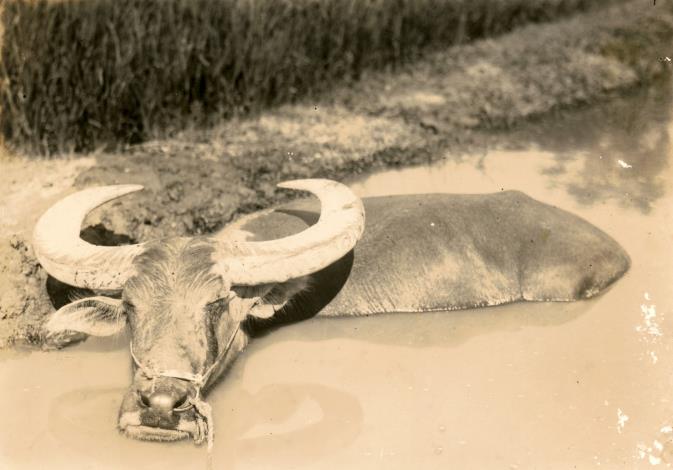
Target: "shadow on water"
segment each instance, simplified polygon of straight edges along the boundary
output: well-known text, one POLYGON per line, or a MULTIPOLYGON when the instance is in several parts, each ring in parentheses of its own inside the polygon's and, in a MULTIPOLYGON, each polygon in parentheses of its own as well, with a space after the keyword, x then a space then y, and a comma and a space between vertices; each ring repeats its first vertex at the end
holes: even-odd
POLYGON ((556 115, 522 127, 507 137, 508 149, 515 150, 530 149, 532 145, 554 155, 555 164, 545 169, 542 174, 571 176, 562 183, 569 195, 579 203, 588 206, 613 200, 621 207, 635 209, 646 215, 650 212, 654 203, 665 194, 666 186, 662 173, 668 166, 668 156, 671 151, 671 118, 673 111, 673 81, 660 81, 656 86, 641 89, 627 96, 613 99, 605 103, 585 109, 561 112, 556 115))

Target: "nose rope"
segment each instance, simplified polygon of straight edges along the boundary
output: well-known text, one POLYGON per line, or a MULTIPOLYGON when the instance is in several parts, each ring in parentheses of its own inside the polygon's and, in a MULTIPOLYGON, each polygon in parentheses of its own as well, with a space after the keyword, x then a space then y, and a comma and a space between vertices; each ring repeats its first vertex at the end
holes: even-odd
POLYGON ((207 440, 208 452, 212 450, 214 439, 214 426, 212 414, 212 407, 201 398, 201 389, 207 382, 216 367, 225 357, 229 351, 240 329, 240 323, 238 323, 224 348, 220 350, 214 362, 201 374, 196 374, 173 369, 161 370, 150 369, 141 363, 135 354, 133 348, 133 341, 130 342, 130 353, 136 365, 146 377, 152 380, 152 390, 154 390, 155 380, 160 377, 176 378, 182 380, 188 381, 194 384, 196 389, 196 393, 194 397, 190 397, 188 401, 196 410, 201 416, 205 422, 205 429, 203 429, 197 419, 197 436, 194 437, 197 443, 203 442, 204 436, 207 440))

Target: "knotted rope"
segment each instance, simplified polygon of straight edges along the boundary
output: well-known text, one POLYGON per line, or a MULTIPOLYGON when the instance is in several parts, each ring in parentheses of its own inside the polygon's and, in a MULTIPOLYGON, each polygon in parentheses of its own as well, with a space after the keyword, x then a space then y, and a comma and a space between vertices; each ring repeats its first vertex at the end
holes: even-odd
POLYGON ((240 329, 240 323, 238 323, 235 328, 228 341, 225 348, 221 349, 213 363, 202 374, 197 374, 176 370, 157 370, 151 369, 142 364, 134 353, 132 340, 130 344, 130 353, 136 365, 147 378, 153 380, 152 387, 154 390, 154 380, 160 377, 176 378, 182 380, 188 381, 194 384, 196 391, 195 395, 189 398, 185 407, 180 408, 181 411, 193 406, 197 413, 197 427, 194 439, 197 444, 201 444, 205 438, 207 441, 207 447, 209 454, 212 450, 214 439, 214 426, 212 412, 212 407, 205 401, 201 398, 201 390, 208 380, 219 363, 225 358, 231 347, 240 329))

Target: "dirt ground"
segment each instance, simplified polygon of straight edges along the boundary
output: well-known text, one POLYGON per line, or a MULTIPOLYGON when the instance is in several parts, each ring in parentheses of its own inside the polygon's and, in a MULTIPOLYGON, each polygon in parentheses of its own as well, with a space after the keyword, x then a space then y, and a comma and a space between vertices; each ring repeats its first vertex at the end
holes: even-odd
POLYGON ((357 83, 334 90, 326 96, 278 108, 244 120, 233 120, 207 130, 192 129, 111 154, 100 151, 84 156, 69 155, 51 161, 7 154, 1 160, 3 179, 8 182, 0 206, 0 348, 15 344, 43 344, 40 328, 45 315, 67 300, 68 290, 47 276, 35 259, 31 246, 31 230, 41 213, 55 201, 76 189, 102 184, 141 183, 146 189, 96 210, 85 220, 83 238, 101 244, 130 242, 174 235, 193 235, 214 232, 239 215, 285 200, 290 194, 274 190, 275 182, 298 177, 327 177, 344 181, 362 172, 451 158, 498 144, 504 134, 521 122, 558 110, 592 103, 661 79, 670 80, 672 65, 665 57, 673 55, 673 3, 645 9, 639 0, 625 5, 552 24, 525 27, 508 35, 434 53, 403 70, 371 73, 357 83))

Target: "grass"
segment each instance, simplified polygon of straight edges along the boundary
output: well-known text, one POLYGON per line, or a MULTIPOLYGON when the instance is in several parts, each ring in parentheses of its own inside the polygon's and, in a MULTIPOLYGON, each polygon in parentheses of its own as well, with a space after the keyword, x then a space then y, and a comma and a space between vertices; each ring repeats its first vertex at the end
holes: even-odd
POLYGON ((323 91, 334 84, 358 80, 363 71, 399 66, 420 57, 427 49, 443 47, 502 33, 526 23, 545 21, 617 0, 75 0, 69 1, 17 0, 5 3, 1 18, 4 31, 0 77, 0 132, 7 145, 29 153, 78 152, 139 142, 191 125, 202 126, 323 91))

